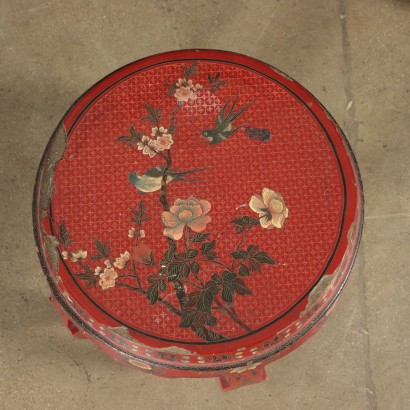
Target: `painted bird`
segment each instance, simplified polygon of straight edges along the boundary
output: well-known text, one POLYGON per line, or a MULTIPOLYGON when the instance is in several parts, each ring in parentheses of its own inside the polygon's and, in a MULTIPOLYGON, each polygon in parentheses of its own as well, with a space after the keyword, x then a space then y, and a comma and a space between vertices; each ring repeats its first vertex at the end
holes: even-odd
MULTIPOLYGON (((128 179, 140 192, 145 193, 154 192, 160 190, 163 176, 165 168, 164 166, 158 166, 141 175, 136 172, 131 172, 128 177, 128 179)), ((202 168, 185 171, 180 171, 173 169, 169 169, 167 173, 167 177, 166 182, 168 184, 173 181, 197 182, 200 180, 186 179, 185 176, 192 173, 199 172, 208 168, 202 168)))
POLYGON ((238 97, 236 96, 229 109, 228 106, 230 103, 229 99, 222 108, 216 120, 216 128, 212 129, 207 129, 202 132, 202 136, 206 138, 212 144, 216 144, 224 141, 232 135, 242 127, 242 125, 232 129, 232 124, 234 120, 238 118, 252 103, 247 104, 241 108, 236 112, 234 112, 235 107, 238 97))

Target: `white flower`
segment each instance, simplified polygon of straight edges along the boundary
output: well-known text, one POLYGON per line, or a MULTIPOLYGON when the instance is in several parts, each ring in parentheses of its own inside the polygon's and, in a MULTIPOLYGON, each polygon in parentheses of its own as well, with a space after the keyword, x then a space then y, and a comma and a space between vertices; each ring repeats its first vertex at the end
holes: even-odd
POLYGON ((101 271, 102 273, 102 268, 98 266, 95 268, 94 274, 97 275, 95 276, 100 275, 101 271))
POLYGON ((135 235, 136 230, 135 229, 133 226, 132 228, 130 228, 128 232, 128 236, 129 238, 133 238, 135 235))
POLYGON ((202 89, 203 88, 202 85, 201 86, 198 82, 193 88, 194 91, 197 91, 202 89))
POLYGON ((63 259, 66 259, 64 260, 68 259, 69 253, 68 251, 64 251, 60 254, 62 254, 63 259))
POLYGON ((82 250, 78 250, 78 251, 72 253, 71 256, 71 261, 74 262, 80 261, 86 258, 87 256, 87 251, 82 250))
POLYGON ((107 268, 111 268, 112 266, 110 260, 108 260, 108 259, 104 261, 104 265, 105 264, 107 268))
POLYGON ((284 221, 288 216, 288 210, 285 204, 282 196, 278 193, 265 187, 262 192, 262 196, 258 195, 252 196, 249 203, 250 208, 255 212, 259 214, 259 220, 262 227, 266 229, 281 228, 283 227, 284 221))
POLYGON ((140 238, 145 238, 146 234, 144 230, 140 230, 139 233, 140 238))
POLYGON ((124 254, 120 254, 120 257, 116 258, 116 261, 114 262, 114 266, 119 269, 123 269, 130 258, 130 255, 128 251, 125 251, 124 254))
POLYGON ((145 136, 142 136, 141 140, 137 142, 137 146, 138 150, 142 150, 142 151, 144 155, 149 155, 151 159, 152 158, 156 155, 156 141, 154 141, 150 138, 149 137, 144 135, 145 136))
POLYGON ((165 128, 161 126, 160 128, 159 126, 159 131, 164 134, 168 132, 168 129, 165 128))

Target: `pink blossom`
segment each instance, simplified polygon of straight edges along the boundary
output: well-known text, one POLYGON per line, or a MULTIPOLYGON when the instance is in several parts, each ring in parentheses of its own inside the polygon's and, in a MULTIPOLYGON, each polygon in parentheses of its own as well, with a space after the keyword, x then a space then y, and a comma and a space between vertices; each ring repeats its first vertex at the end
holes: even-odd
POLYGON ((106 290, 115 286, 115 280, 118 276, 117 272, 112 268, 105 268, 103 273, 100 274, 100 277, 99 284, 102 288, 102 290, 106 290))
POLYGON ((117 268, 119 269, 123 269, 130 258, 130 255, 128 251, 125 251, 124 254, 120 254, 120 257, 116 258, 116 260, 113 265, 117 268))
POLYGON ((157 137, 156 144, 156 149, 159 151, 161 151, 172 148, 171 147, 171 146, 174 142, 171 134, 162 134, 162 135, 157 137))
POLYGON ((193 92, 189 86, 185 87, 186 86, 182 86, 179 88, 177 88, 174 94, 174 95, 180 103, 181 102, 186 102, 190 99, 195 100, 197 97, 194 92, 193 92))
POLYGON ((164 235, 176 240, 181 239, 185 225, 189 226, 194 232, 200 232, 205 230, 206 226, 211 220, 210 216, 207 215, 211 208, 211 204, 205 200, 199 200, 191 195, 187 200, 177 199, 174 204, 170 209, 170 211, 166 211, 162 213, 162 221, 166 227, 164 230, 164 235))

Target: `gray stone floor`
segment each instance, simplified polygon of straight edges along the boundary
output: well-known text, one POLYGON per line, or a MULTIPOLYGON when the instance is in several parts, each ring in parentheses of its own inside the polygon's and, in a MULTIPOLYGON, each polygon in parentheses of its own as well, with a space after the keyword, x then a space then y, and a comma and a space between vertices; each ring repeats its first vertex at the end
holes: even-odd
POLYGON ((328 0, 130 1, 77 1, 1 0, 0 5, 0 74, 1 242, 0 271, 1 335, 0 407, 6 409, 246 409, 410 409, 410 257, 410 170, 410 2, 405 0, 328 0), (73 340, 65 331, 47 298, 49 293, 38 262, 31 229, 31 196, 36 169, 47 141, 58 121, 77 96, 103 76, 122 65, 148 55, 178 48, 212 48, 236 51, 261 59, 281 69, 303 84, 328 108, 348 135, 361 166, 366 198, 365 232, 359 257, 344 295, 325 327, 312 339, 288 356, 267 367, 268 382, 223 394, 214 380, 161 379, 122 367, 111 360, 89 342, 73 340))

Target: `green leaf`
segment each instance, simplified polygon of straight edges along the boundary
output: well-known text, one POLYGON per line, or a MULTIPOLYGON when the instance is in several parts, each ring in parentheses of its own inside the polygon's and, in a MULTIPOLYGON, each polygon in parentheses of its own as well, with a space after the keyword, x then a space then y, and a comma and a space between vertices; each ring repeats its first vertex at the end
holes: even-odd
POLYGON ((206 322, 207 313, 205 312, 196 312, 195 319, 194 317, 193 325, 194 325, 199 328, 203 328, 205 326, 206 322))
POLYGON ((202 242, 206 239, 207 239, 210 234, 211 233, 205 233, 197 232, 190 240, 191 243, 202 242))
POLYGON ((215 247, 216 241, 214 240, 212 241, 203 243, 201 246, 201 252, 203 255, 208 253, 209 252, 215 247))
POLYGON ((206 316, 206 324, 209 326, 216 326, 217 322, 216 318, 211 314, 209 312, 206 316))
POLYGON ((81 274, 76 274, 75 276, 82 280, 88 280, 90 279, 90 275, 85 273, 79 273, 81 274))
POLYGON ((214 295, 218 294, 219 290, 219 288, 216 282, 212 280, 210 281, 208 281, 205 285, 205 289, 209 291, 214 295))
POLYGON ((243 216, 236 218, 230 222, 236 224, 240 226, 245 226, 249 224, 249 222, 250 218, 247 216, 243 216))
POLYGON ((198 255, 198 251, 194 249, 189 249, 186 254, 188 259, 193 259, 198 255))
POLYGON ((211 260, 215 260, 217 257, 217 253, 213 251, 211 251, 207 253, 206 256, 207 259, 213 261, 211 260))
POLYGON ((96 249, 101 256, 107 258, 109 258, 109 254, 110 250, 107 242, 103 243, 101 243, 98 239, 94 238, 94 242, 96 249))
POLYGON ((187 81, 191 76, 194 76, 199 74, 196 70, 197 67, 199 62, 195 61, 190 67, 186 67, 185 65, 182 75, 187 81))
POLYGON ((214 296, 211 291, 207 290, 204 290, 200 295, 198 298, 197 302, 197 306, 198 310, 205 312, 210 312, 214 297, 214 296))
POLYGON ((155 283, 148 287, 148 288, 146 292, 148 298, 150 302, 150 304, 153 304, 158 300, 159 296, 159 287, 158 283, 155 283))
POLYGON ((152 251, 149 256, 149 257, 144 258, 141 262, 143 265, 148 266, 154 266, 156 265, 154 255, 152 251))
POLYGON ((222 278, 218 275, 215 273, 212 276, 212 280, 217 284, 219 285, 222 284, 222 278))
POLYGON ((158 125, 159 121, 162 117, 162 114, 160 113, 161 107, 159 106, 156 108, 151 107, 148 103, 144 102, 144 105, 148 112, 148 115, 142 117, 141 119, 143 120, 147 120, 152 123, 156 125, 158 125))
POLYGON ((243 226, 237 225, 235 228, 236 233, 239 234, 243 232, 246 228, 246 226, 243 226))
POLYGON ((276 262, 265 252, 257 252, 253 257, 254 259, 260 263, 269 264, 276 264, 276 262))
POLYGON ((192 262, 190 266, 190 270, 196 275, 199 273, 200 269, 200 265, 195 261, 193 262, 192 262))
POLYGON ((251 225, 255 226, 259 225, 260 221, 259 223, 259 219, 255 218, 249 218, 249 225, 251 225))
POLYGON ((141 215, 145 214, 146 210, 146 207, 144 202, 141 198, 139 205, 139 210, 141 213, 141 215))
POLYGON ((187 328, 191 327, 195 318, 197 312, 195 310, 191 309, 184 309, 182 312, 181 323, 180 321, 179 327, 183 328, 187 328))
POLYGON ((239 251, 236 251, 231 253, 232 257, 237 260, 242 259, 248 259, 249 255, 247 251, 243 250, 239 251))
POLYGON ((248 288, 243 280, 239 278, 235 278, 232 282, 232 286, 235 292, 239 294, 240 295, 248 294, 252 294, 251 290, 248 288))
POLYGON ((258 251, 259 247, 258 245, 252 244, 248 246, 247 251, 250 255, 253 255, 258 251))
POLYGON ((74 242, 74 240, 70 239, 70 233, 66 228, 65 221, 63 220, 60 225, 59 230, 59 241, 66 247, 68 247, 70 244, 74 242))
POLYGON ((92 286, 96 287, 97 276, 93 275, 94 276, 90 276, 88 281, 87 282, 86 286, 87 290, 90 286, 92 286))
POLYGON ((231 284, 226 283, 223 285, 222 292, 222 299, 226 302, 231 303, 233 300, 233 295, 234 293, 231 284))
POLYGON ((91 260, 93 260, 106 259, 106 257, 104 255, 98 254, 96 255, 91 256, 91 260))
POLYGON ((185 263, 184 263, 180 265, 180 272, 181 276, 185 278, 189 276, 190 271, 190 267, 189 264, 185 263))
POLYGON ((251 259, 249 261, 249 268, 251 272, 259 272, 261 271, 261 267, 260 263, 255 260, 251 259))
POLYGON ((241 263, 239 269, 239 275, 242 276, 249 276, 250 272, 249 274, 249 268, 245 265, 241 263))
POLYGON ((159 282, 159 291, 162 292, 166 291, 166 283, 162 278, 159 282))
POLYGON ((151 284, 160 282, 162 279, 162 277, 161 276, 157 274, 152 274, 154 275, 149 275, 147 278, 148 283, 150 283, 151 284))
POLYGON ((236 274, 232 272, 228 271, 224 271, 222 274, 222 278, 224 283, 227 282, 232 281, 236 276, 236 274))
POLYGON ((174 262, 170 264, 168 270, 168 281, 174 281, 179 277, 180 273, 180 265, 182 264, 175 262, 174 262))
POLYGON ((198 298, 201 294, 201 292, 192 292, 187 296, 187 300, 184 306, 185 308, 189 308, 196 307, 198 298))

